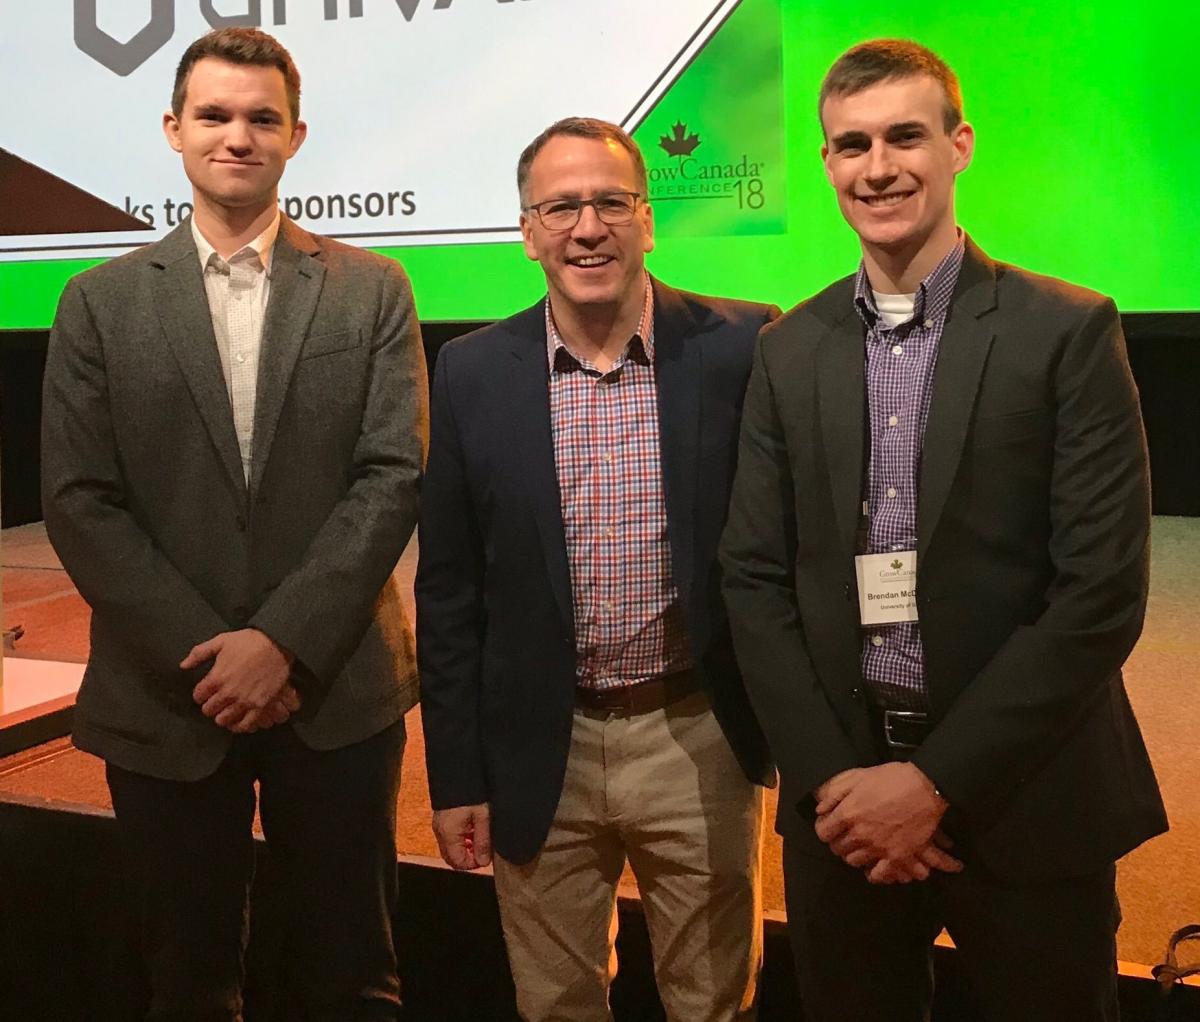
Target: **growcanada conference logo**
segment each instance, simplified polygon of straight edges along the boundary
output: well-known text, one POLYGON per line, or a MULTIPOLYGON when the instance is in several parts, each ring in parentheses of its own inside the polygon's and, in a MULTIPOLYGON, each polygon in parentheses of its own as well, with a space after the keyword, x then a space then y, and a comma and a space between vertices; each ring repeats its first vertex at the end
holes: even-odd
POLYGON ((908 579, 914 577, 914 572, 912 566, 898 557, 892 559, 889 565, 890 570, 884 569, 878 572, 879 580, 908 579))
POLYGON ((707 158, 703 150, 705 138, 683 120, 676 120, 669 133, 660 136, 658 147, 666 156, 666 161, 656 163, 648 168, 651 201, 736 198, 739 209, 760 210, 767 204, 763 178, 766 164, 743 151, 735 159, 728 156, 707 158))

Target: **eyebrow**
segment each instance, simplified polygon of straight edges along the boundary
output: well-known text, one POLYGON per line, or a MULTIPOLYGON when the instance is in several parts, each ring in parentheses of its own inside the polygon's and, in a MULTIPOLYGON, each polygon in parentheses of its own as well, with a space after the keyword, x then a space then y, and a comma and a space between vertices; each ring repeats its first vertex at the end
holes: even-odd
POLYGON ((916 120, 910 120, 889 125, 885 133, 885 137, 890 139, 903 134, 910 133, 915 131, 923 134, 928 133, 928 127, 924 122, 916 120))
MULTIPOLYGON (((832 140, 832 145, 835 150, 852 147, 870 148, 870 137, 866 132, 858 130, 852 130, 835 135, 832 140)), ((917 132, 927 135, 929 130, 924 122, 917 120, 909 120, 888 125, 884 132, 884 138, 890 141, 908 133, 917 132)))
POLYGON ((832 140, 833 147, 838 150, 854 145, 864 147, 869 147, 870 140, 868 135, 864 132, 860 131, 846 131, 835 136, 832 140))
MULTIPOLYGON (((641 195, 636 190, 624 188, 604 188, 591 193, 590 199, 595 199, 617 195, 641 195)), ((585 201, 585 195, 584 191, 573 190, 550 196, 546 201, 585 201)))
MULTIPOLYGON (((228 115, 230 111, 219 103, 208 103, 196 107, 193 113, 197 117, 204 117, 214 114, 228 115)), ((249 112, 248 117, 258 117, 269 116, 282 119, 281 111, 269 106, 258 108, 249 112)))

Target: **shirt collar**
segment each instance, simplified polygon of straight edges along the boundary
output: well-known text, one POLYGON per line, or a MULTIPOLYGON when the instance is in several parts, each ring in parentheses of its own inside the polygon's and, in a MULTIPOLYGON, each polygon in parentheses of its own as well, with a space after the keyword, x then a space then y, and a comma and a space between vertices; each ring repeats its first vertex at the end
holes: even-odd
MULTIPOLYGON (((649 275, 645 274, 645 285, 643 306, 637 327, 622 356, 634 356, 638 348, 644 354, 646 364, 652 364, 654 357, 654 297, 649 275)), ((569 348, 559 333, 554 318, 549 296, 546 297, 545 304, 548 361, 551 373, 558 367, 560 358, 568 359, 578 364, 585 364, 569 348)))
MULTIPOLYGON (((914 303, 912 322, 920 322, 939 319, 945 316, 951 302, 965 251, 963 235, 960 229, 956 244, 946 256, 931 270, 918 287, 914 303)), ((860 264, 855 281, 854 301, 856 309, 868 328, 873 328, 878 320, 879 314, 864 262, 860 264)))
MULTIPOLYGON (((223 262, 227 264, 240 260, 256 259, 269 278, 272 252, 280 228, 281 214, 277 208, 274 218, 258 236, 223 262)), ((222 262, 215 249, 201 233, 193 215, 191 219, 191 230, 197 248, 202 270, 206 269, 214 259, 222 262)))

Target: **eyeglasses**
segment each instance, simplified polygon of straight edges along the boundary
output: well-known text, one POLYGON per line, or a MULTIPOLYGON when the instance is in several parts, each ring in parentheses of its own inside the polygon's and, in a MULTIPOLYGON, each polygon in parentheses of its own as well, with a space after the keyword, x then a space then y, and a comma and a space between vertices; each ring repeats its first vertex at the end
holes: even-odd
POLYGON ((591 206, 600 220, 610 226, 621 226, 631 222, 641 197, 637 192, 611 192, 598 195, 590 199, 558 198, 532 204, 524 208, 526 212, 534 212, 546 230, 559 231, 572 229, 579 223, 584 207, 591 206))

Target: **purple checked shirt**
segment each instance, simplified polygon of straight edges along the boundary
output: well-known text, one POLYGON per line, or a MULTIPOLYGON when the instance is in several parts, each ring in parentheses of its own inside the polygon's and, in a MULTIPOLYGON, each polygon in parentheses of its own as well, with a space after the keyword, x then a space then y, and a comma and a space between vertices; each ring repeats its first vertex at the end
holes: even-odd
MULTIPOLYGON (((958 243, 920 284, 915 299, 913 319, 890 329, 880 318, 864 265, 859 268, 855 290, 855 307, 866 325, 865 364, 870 419, 869 514, 868 554, 915 549, 917 542, 917 501, 923 437, 928 417, 938 350, 965 250, 961 236, 958 243)), ((918 621, 864 629, 861 661, 864 680, 874 703, 884 709, 926 710, 928 706, 922 641, 918 621)))

